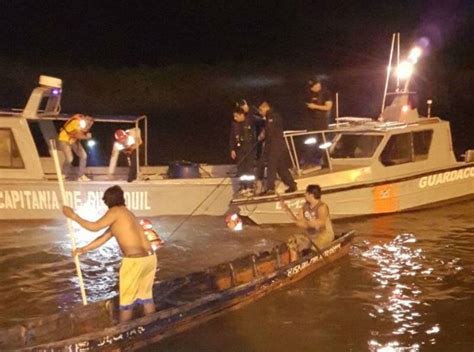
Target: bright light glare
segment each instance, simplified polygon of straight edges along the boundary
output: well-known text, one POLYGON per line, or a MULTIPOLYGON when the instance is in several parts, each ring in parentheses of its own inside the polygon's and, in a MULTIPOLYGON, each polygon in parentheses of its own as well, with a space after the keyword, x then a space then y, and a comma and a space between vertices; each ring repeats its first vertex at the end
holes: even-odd
POLYGON ((124 149, 124 146, 120 143, 116 142, 115 141, 114 146, 115 149, 120 151, 124 149))
POLYGON ((412 74, 414 70, 414 64, 406 61, 402 61, 404 62, 401 62, 397 69, 397 74, 399 78, 403 80, 409 78, 412 74))
POLYGON ((135 138, 132 136, 128 136, 127 141, 127 145, 130 146, 134 144, 135 144, 135 138))
POLYGON ((305 145, 313 145, 317 143, 317 141, 316 137, 311 137, 307 138, 304 142, 305 145))
POLYGON ((243 224, 244 223, 240 222, 234 227, 233 231, 241 231, 243 228, 243 224))
POLYGON ((92 139, 88 140, 87 143, 88 147, 92 147, 91 148, 95 146, 96 145, 96 141, 92 139))
POLYGON ((253 181, 255 180, 255 176, 254 175, 250 175, 244 174, 245 175, 241 175, 239 179, 241 180, 239 181, 253 181))
POLYGON ((87 122, 83 119, 81 119, 79 123, 81 129, 85 129, 87 125, 87 122))
POLYGON ((320 145, 319 146, 320 149, 325 149, 329 148, 332 144, 331 142, 326 142, 320 145))
POLYGON ((404 105, 402 108, 402 112, 406 112, 405 113, 409 111, 409 106, 408 105, 404 105))
POLYGON ((410 52, 408 58, 409 61, 414 64, 417 63, 418 60, 422 53, 422 52, 421 48, 417 47, 414 47, 410 52))

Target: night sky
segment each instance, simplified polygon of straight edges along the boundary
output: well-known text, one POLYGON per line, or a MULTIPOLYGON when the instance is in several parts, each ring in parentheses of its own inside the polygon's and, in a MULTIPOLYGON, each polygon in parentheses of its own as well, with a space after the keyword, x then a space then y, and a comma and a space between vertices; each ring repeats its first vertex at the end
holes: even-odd
MULTIPOLYGON (((332 90, 341 92, 352 112, 373 117, 379 106, 392 33, 400 32, 404 49, 424 36, 430 43, 417 78, 420 87, 424 92, 421 99, 434 98, 440 115, 452 122, 461 142, 460 148, 474 147, 472 139, 466 131, 473 129, 472 104, 474 100, 474 0, 418 1, 254 1, 114 1, 28 1, 14 0, 2 2, 0 14, 0 79, 12 89, 0 88, 2 99, 1 106, 20 105, 13 89, 27 95, 38 73, 56 74, 66 79, 63 106, 69 111, 80 111, 81 106, 103 111, 146 114, 154 118, 157 139, 163 143, 160 148, 174 139, 173 133, 187 135, 201 126, 216 134, 217 144, 225 148, 229 120, 222 121, 222 115, 229 114, 234 100, 243 97, 256 100, 265 94, 276 101, 282 100, 284 116, 299 114, 289 105, 300 106, 301 95, 292 93, 304 88, 308 76, 314 73, 327 73, 333 77, 332 90), (116 87, 136 84, 135 90, 140 90, 141 98, 127 100, 123 105, 111 103, 113 97, 97 93, 97 102, 69 91, 81 92, 82 86, 77 77, 93 77, 95 81, 88 89, 100 91, 100 87, 109 87, 115 96, 129 93, 116 87), (251 86, 257 81, 270 83, 273 72, 277 73, 276 87, 263 91, 251 86), (376 104, 361 96, 361 87, 378 93, 376 104), (173 114, 173 125, 162 118, 164 112, 173 114), (197 110, 201 113, 193 120, 189 119, 197 110), (370 72, 377 78, 363 78, 370 72)), ((177 145, 164 159, 186 157, 177 145)), ((205 143, 196 139, 195 144, 205 143)))
POLYGON ((251 2, 237 1, 117 1, 113 2, 93 1, 14 1, 3 2, 0 13, 1 57, 36 64, 75 65, 96 65, 114 67, 147 65, 160 66, 181 62, 215 64, 222 62, 259 62, 310 63, 314 61, 325 61, 333 67, 376 58, 379 44, 395 32, 402 32, 402 39, 412 41, 422 36, 430 37, 433 50, 455 49, 459 60, 456 64, 468 65, 473 57, 473 27, 474 1, 443 1, 319 1, 257 1, 251 6, 251 2))

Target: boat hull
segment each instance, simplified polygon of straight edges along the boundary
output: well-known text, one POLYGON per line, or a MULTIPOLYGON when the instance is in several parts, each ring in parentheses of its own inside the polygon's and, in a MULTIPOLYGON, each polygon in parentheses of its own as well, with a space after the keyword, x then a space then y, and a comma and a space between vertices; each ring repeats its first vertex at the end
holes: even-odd
MULTIPOLYGON (((474 164, 470 163, 463 166, 395 179, 388 181, 384 180, 356 185, 332 187, 323 190, 323 199, 329 205, 332 219, 336 219, 393 213, 410 210, 464 198, 474 197, 474 164)), ((236 200, 232 203, 238 207, 241 215, 249 218, 258 224, 288 223, 292 222, 280 205, 282 199, 294 210, 299 209, 305 202, 303 193, 274 197, 260 197, 244 200, 236 200)), ((318 183, 316 177, 314 183, 318 183)))
MULTIPOLYGON (((175 179, 148 181, 138 181, 131 183, 121 181, 113 182, 107 181, 79 182, 67 182, 65 186, 69 203, 82 215, 90 214, 92 219, 106 211, 102 198, 104 192, 108 187, 118 184, 124 189, 127 207, 138 216, 183 215, 189 215, 194 211, 193 215, 224 215, 229 208, 229 204, 235 191, 238 187, 238 182, 233 178, 205 178, 201 179, 175 179)), ((54 181, 0 181, 0 220, 39 219, 53 219, 61 216, 61 200, 58 183, 54 181)))

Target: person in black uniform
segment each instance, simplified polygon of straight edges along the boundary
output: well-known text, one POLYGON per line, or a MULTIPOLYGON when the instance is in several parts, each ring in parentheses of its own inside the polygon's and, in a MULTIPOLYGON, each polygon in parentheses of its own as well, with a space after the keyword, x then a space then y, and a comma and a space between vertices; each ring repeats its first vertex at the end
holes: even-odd
POLYGON ((307 120, 306 127, 309 130, 327 130, 328 128, 330 114, 333 104, 330 93, 323 87, 321 80, 317 78, 308 81, 309 93, 306 103, 307 120))
POLYGON ((283 182, 289 187, 285 192, 286 193, 296 192, 297 186, 289 170, 290 162, 288 152, 283 134, 283 122, 281 116, 274 110, 273 110, 268 102, 264 101, 259 107, 259 111, 261 115, 265 120, 264 135, 264 143, 265 141, 263 156, 267 163, 267 187, 265 195, 270 195, 275 193, 275 187, 276 175, 278 174, 283 182))
POLYGON ((256 154, 255 145, 256 141, 255 128, 255 123, 253 119, 247 116, 242 108, 237 106, 234 110, 233 115, 234 120, 231 125, 230 144, 229 142, 231 158, 237 162, 238 175, 241 181, 241 191, 251 188, 254 182, 255 177, 254 172, 254 166, 256 154))

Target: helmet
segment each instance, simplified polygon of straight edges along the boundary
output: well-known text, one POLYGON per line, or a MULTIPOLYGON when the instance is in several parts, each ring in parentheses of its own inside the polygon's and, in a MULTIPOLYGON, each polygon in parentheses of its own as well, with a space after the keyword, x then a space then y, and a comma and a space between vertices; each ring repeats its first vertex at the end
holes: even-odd
POLYGON ((120 143, 122 143, 126 141, 128 136, 126 132, 124 130, 120 129, 118 129, 117 131, 116 129, 115 136, 114 134, 116 140, 120 143))

